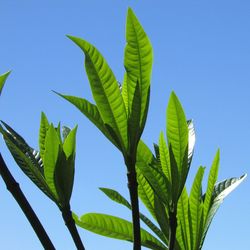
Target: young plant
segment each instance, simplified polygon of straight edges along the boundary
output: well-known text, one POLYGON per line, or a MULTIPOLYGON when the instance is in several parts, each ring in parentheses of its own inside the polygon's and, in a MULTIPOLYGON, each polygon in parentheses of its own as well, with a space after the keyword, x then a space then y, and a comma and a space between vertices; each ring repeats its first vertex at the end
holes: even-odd
POLYGON ((118 82, 106 61, 97 49, 93 45, 82 39, 70 36, 67 36, 80 47, 85 55, 85 66, 92 92, 96 105, 89 102, 85 99, 77 97, 64 95, 60 95, 74 105, 92 122, 98 127, 101 131, 122 153, 127 170, 128 187, 130 195, 133 225, 133 234, 134 250, 141 249, 140 227, 138 197, 138 185, 136 175, 136 163, 137 147, 145 125, 149 103, 151 70, 152 66, 152 48, 149 40, 142 27, 130 8, 127 15, 126 36, 126 44, 124 61, 125 73, 122 89, 119 88, 118 82))
MULTIPOLYGON (((142 241, 142 245, 150 249, 159 250, 169 249, 173 250, 200 250, 202 246, 209 227, 216 212, 226 196, 236 188, 246 177, 246 174, 238 178, 231 178, 216 184, 219 166, 219 150, 217 153, 210 170, 206 193, 202 195, 202 180, 205 168, 200 166, 191 189, 189 198, 185 187, 183 188, 180 182, 176 188, 174 180, 170 180, 171 173, 177 172, 179 180, 181 180, 176 162, 171 165, 171 147, 168 148, 161 132, 159 142, 159 146, 155 144, 155 156, 150 150, 141 140, 137 151, 137 177, 139 193, 140 198, 154 219, 154 222, 140 212, 140 218, 154 234, 154 235, 141 228, 142 241), (179 197, 176 205, 174 197, 179 197), (175 205, 173 211, 171 205, 173 202, 175 205), (175 217, 171 218, 174 210, 175 217), (174 219, 176 223, 170 223, 174 219), (182 191, 180 195, 180 188, 182 191)), ((88 213, 79 218, 75 215, 76 224, 88 230, 101 235, 122 240, 132 241, 131 229, 131 223, 121 218, 104 214, 88 213)), ((191 163, 194 149, 195 136, 194 127, 192 121, 188 121, 188 149, 187 167, 184 173, 185 178, 191 163)), ((120 193, 114 190, 106 188, 100 188, 110 199, 130 209, 131 205, 120 193)), ((184 114, 180 104, 176 96, 172 93, 169 103, 167 114, 167 125, 170 118, 174 125, 174 119, 170 110, 174 102, 180 113, 184 114)), ((167 129, 168 143, 170 138, 177 137, 179 133, 175 130, 167 129)))
POLYGON ((4 127, 0 126, 0 131, 3 135, 6 144, 16 162, 22 170, 37 186, 43 192, 53 201, 54 201, 62 213, 62 216, 69 231, 76 245, 77 249, 81 250, 85 249, 77 231, 70 207, 70 200, 73 187, 75 162, 75 153, 76 135, 77 127, 71 130, 64 126, 61 138, 60 123, 57 128, 51 123, 50 125, 44 113, 42 113, 41 118, 39 138, 39 143, 40 151, 37 151, 30 147, 20 135, 13 130, 10 126, 3 122, 2 123, 4 127))

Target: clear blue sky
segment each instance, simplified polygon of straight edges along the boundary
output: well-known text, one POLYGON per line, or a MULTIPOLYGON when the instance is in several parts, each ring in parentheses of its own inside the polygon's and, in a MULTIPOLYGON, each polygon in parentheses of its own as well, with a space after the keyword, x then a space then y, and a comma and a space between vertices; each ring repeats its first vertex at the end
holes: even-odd
MULTIPOLYGON (((12 125, 32 146, 37 147, 40 112, 44 111, 50 120, 56 123, 59 121, 72 127, 78 123, 76 171, 74 191, 72 198, 72 209, 79 215, 89 212, 104 212, 130 219, 130 215, 128 211, 108 199, 97 188, 106 187, 115 188, 128 197, 126 185, 126 171, 121 155, 91 123, 72 106, 53 94, 51 90, 92 99, 83 64, 83 53, 64 35, 69 34, 82 37, 95 45, 104 55, 119 80, 123 79, 123 54, 125 42, 125 22, 127 7, 132 7, 150 38, 154 49, 154 58, 150 109, 143 138, 151 148, 153 142, 157 142, 160 130, 165 130, 165 112, 170 92, 174 90, 180 98, 187 116, 194 119, 197 137, 194 159, 189 178, 190 183, 199 165, 207 166, 207 173, 217 148, 221 148, 221 165, 219 175, 219 180, 248 173, 250 166, 250 39, 250 2, 246 0, 175 1, 161 0, 157 1, 99 0, 86 1, 82 0, 5 1, 0 0, 0 73, 13 70, 1 97, 1 119, 12 125)), ((213 222, 204 245, 204 250, 221 250, 249 249, 250 243, 250 212, 249 178, 224 201, 213 222)), ((24 175, 17 167, 1 140, 1 151, 14 176, 20 184, 55 244, 58 250, 68 250, 75 248, 66 229, 56 206, 41 193, 24 175)), ((4 183, 0 179, 0 233, 1 249, 12 250, 27 250, 42 249, 35 235, 13 199, 5 189, 4 183)), ((110 239, 79 229, 81 235, 88 250, 124 250, 131 249, 130 243, 110 239)))

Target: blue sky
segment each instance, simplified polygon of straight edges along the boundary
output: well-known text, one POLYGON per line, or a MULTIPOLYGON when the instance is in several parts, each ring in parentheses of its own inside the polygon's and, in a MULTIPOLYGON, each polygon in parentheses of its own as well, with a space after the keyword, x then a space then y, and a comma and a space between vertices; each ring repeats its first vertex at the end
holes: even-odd
MULTIPOLYGON (((170 93, 173 89, 182 102, 187 117, 194 119, 197 138, 195 153, 188 181, 189 186, 199 165, 207 166, 207 173, 217 149, 221 149, 221 161, 219 175, 219 180, 248 173, 250 165, 249 153, 250 131, 250 32, 250 4, 248 0, 228 1, 168 1, 164 0, 154 1, 103 0, 41 1, 6 1, 0 0, 0 73, 12 70, 1 97, 1 118, 18 131, 34 147, 38 146, 38 133, 41 110, 46 113, 50 121, 63 123, 72 127, 78 123, 76 171, 74 191, 72 198, 72 209, 79 215, 89 212, 97 212, 108 213, 130 219, 129 211, 110 201, 99 191, 97 187, 107 187, 116 189, 127 197, 126 178, 126 169, 120 154, 93 125, 72 106, 53 94, 51 90, 84 97, 92 101, 92 97, 83 65, 83 53, 64 35, 68 34, 84 38, 96 46, 105 57, 119 80, 123 78, 123 57, 125 41, 125 23, 127 8, 132 7, 150 38, 154 49, 151 100, 147 123, 143 136, 144 141, 151 147, 157 141, 161 130, 165 131, 165 113, 170 93)), ((250 244, 249 232, 250 216, 250 185, 248 179, 227 198, 219 210, 210 228, 203 250, 218 249, 246 249, 250 244)), ((75 249, 72 241, 66 229, 56 206, 41 193, 20 171, 1 140, 1 152, 15 177, 43 223, 58 250, 75 249)), ((21 249, 42 249, 35 235, 13 199, 5 189, 4 183, 0 181, 1 224, 0 229, 1 248, 8 250, 21 249)), ((79 229, 82 238, 88 250, 104 249, 102 250, 131 249, 130 243, 110 239, 79 229)), ((205 188, 207 174, 203 184, 205 188)))

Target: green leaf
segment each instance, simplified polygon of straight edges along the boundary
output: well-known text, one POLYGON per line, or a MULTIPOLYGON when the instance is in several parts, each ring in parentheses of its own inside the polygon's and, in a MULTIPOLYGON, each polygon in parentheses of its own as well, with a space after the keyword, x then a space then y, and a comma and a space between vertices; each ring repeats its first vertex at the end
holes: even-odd
POLYGON ((118 192, 114 190, 107 188, 99 188, 103 193, 107 195, 110 199, 116 202, 125 206, 130 209, 131 207, 130 203, 118 192))
POLYGON ((163 132, 161 132, 160 135, 159 142, 159 146, 160 160, 162 169, 165 175, 169 181, 170 183, 171 181, 171 172, 170 159, 169 152, 164 136, 163 132))
POLYGON ((79 46, 83 51, 85 55, 85 66, 86 70, 89 80, 93 96, 101 116, 104 123, 108 124, 115 132, 120 141, 123 148, 124 153, 128 147, 127 128, 127 119, 126 110, 117 81, 113 73, 109 67, 106 61, 100 53, 95 47, 84 40, 79 38, 69 36, 69 38, 79 46))
POLYGON ((191 228, 190 232, 191 236, 191 249, 195 249, 199 246, 200 234, 201 234, 203 225, 202 218, 203 203, 202 196, 202 181, 204 173, 205 168, 201 166, 198 170, 193 183, 190 194, 189 201, 189 208, 191 220, 191 224, 190 222, 191 228))
POLYGON ((122 94, 122 96, 126 110, 127 116, 128 116, 129 111, 130 113, 129 108, 129 101, 128 97, 129 99, 128 90, 128 80, 127 73, 125 73, 122 86, 121 90, 122 94))
POLYGON ((1 75, 0 76, 0 96, 2 91, 2 90, 4 86, 5 82, 7 78, 11 72, 9 71, 1 75))
POLYGON ((132 106, 132 102, 137 82, 138 81, 140 85, 141 105, 141 109, 140 122, 142 130, 143 130, 145 123, 148 106, 149 98, 150 81, 151 77, 152 65, 153 56, 152 47, 150 42, 147 36, 138 20, 131 9, 129 7, 127 16, 126 33, 126 39, 127 43, 125 48, 124 65, 129 79, 129 83, 127 87, 128 97, 128 105, 130 110, 132 106))
POLYGON ((49 198, 56 202, 57 200, 53 193, 52 193, 45 180, 43 174, 43 163, 40 157, 38 152, 32 149, 19 134, 18 134, 9 126, 5 123, 3 123, 8 130, 6 131, 0 125, 0 131, 3 135, 6 144, 17 164, 21 169, 31 180, 31 181, 35 183, 39 189, 45 193, 49 198))
POLYGON ((145 143, 141 140, 140 141, 137 148, 137 163, 140 164, 140 163, 146 165, 151 164, 153 162, 154 158, 154 157, 151 151, 145 143))
POLYGON ((54 92, 72 104, 82 113, 102 132, 117 148, 119 148, 117 144, 110 134, 105 125, 101 117, 98 109, 95 105, 91 103, 87 100, 83 98, 66 95, 60 94, 56 92, 54 92))
POLYGON ((220 151, 218 150, 212 164, 209 175, 208 180, 207 188, 204 203, 204 212, 203 217, 205 222, 212 204, 212 197, 214 189, 214 187, 218 177, 219 164, 220 158, 220 151))
POLYGON ((156 218, 155 214, 154 205, 154 200, 155 194, 154 196, 154 191, 150 185, 147 180, 143 175, 139 168, 138 167, 136 168, 137 174, 138 190, 138 194, 141 200, 153 217, 156 218))
POLYGON ((184 156, 185 158, 186 153, 186 149, 188 145, 188 128, 185 115, 180 102, 174 92, 172 92, 170 98, 169 103, 167 109, 167 135, 169 147, 171 145, 174 157, 178 168, 179 176, 182 176, 183 172, 188 166, 183 166, 184 156))
POLYGON ((201 249, 205 239, 207 232, 212 221, 212 220, 223 201, 234 189, 240 185, 247 176, 247 174, 244 175, 238 178, 233 178, 227 179, 215 185, 213 192, 212 199, 212 203, 206 220, 205 223, 202 236, 200 245, 199 249, 201 249))
POLYGON ((42 159, 43 159, 45 147, 45 140, 47 131, 49 128, 49 123, 47 118, 45 114, 42 111, 41 116, 40 126, 39 135, 39 141, 40 155, 42 159))
MULTIPOLYGON (((114 190, 106 188, 100 188, 100 190, 106 194, 110 199, 116 202, 125 206, 131 210, 131 206, 129 202, 118 192, 114 190)), ((164 235, 158 227, 148 218, 144 215, 145 214, 140 213, 140 218, 155 234, 165 243, 167 243, 164 235)))
MULTIPOLYGON (((76 224, 81 227, 92 232, 108 237, 133 242, 133 234, 132 223, 126 220, 110 215, 93 213, 83 215, 80 219, 74 217, 76 224)), ((165 250, 166 246, 145 230, 141 228, 141 240, 142 246, 152 249, 159 250, 165 250)))
POLYGON ((68 205, 70 200, 73 188, 74 179, 75 167, 75 155, 76 139, 77 125, 75 128, 70 131, 64 141, 63 146, 63 151, 60 146, 59 148, 59 152, 58 157, 56 164, 54 176, 54 178, 56 190, 60 198, 62 205, 68 205))
POLYGON ((178 219, 176 237, 181 249, 190 250, 191 250, 191 246, 190 237, 191 237, 190 233, 189 214, 189 201, 188 194, 186 188, 184 188, 178 202, 177 213, 177 217, 178 219))
POLYGON ((153 217, 156 219, 154 205, 154 196, 155 196, 153 188, 152 188, 147 180, 144 176, 143 173, 138 166, 142 165, 150 167, 154 160, 154 157, 152 153, 145 143, 141 140, 140 141, 137 148, 137 157, 136 168, 137 174, 138 190, 138 194, 140 198, 143 203, 147 208, 153 217))
POLYGON ((163 203, 158 197, 159 196, 155 195, 154 200, 154 211, 156 218, 157 221, 161 229, 161 230, 165 237, 167 243, 168 243, 169 235, 169 225, 168 214, 166 213, 166 209, 163 203))
POLYGON ((140 122, 141 106, 141 97, 139 87, 139 82, 137 81, 136 87, 134 93, 131 110, 129 114, 128 115, 128 125, 129 145, 129 150, 132 156, 136 154, 137 146, 138 145, 141 134, 140 122))
POLYGON ((60 154, 61 149, 60 148, 60 140, 59 140, 57 132, 53 125, 54 124, 51 124, 47 132, 45 140, 44 162, 44 175, 47 183, 50 188, 50 189, 57 198, 58 196, 56 189, 54 178, 56 165, 60 154))
POLYGON ((61 148, 60 149, 59 154, 54 172, 54 181, 56 189, 56 191, 59 197, 61 207, 64 207, 69 205, 70 200, 73 188, 74 179, 75 165, 75 154, 71 155, 70 157, 66 157, 65 153, 63 152, 61 148))
POLYGON ((150 185, 156 194, 164 204, 168 205, 169 201, 169 193, 170 195, 168 188, 170 184, 169 184, 167 179, 164 174, 159 168, 155 168, 155 167, 151 165, 151 166, 139 164, 137 166, 140 170, 143 175, 147 180, 150 185))

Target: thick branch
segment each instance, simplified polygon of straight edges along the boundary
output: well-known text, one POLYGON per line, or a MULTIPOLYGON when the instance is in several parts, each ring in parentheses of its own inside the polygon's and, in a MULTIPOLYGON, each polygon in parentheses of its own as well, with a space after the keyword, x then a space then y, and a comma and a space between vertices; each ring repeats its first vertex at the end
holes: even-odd
POLYGON ((62 209, 62 216, 64 220, 65 224, 67 227, 72 237, 74 242, 77 249, 78 250, 85 250, 84 246, 82 242, 76 227, 75 222, 72 216, 72 211, 71 213, 70 207, 67 207, 62 209))
POLYGON ((130 196, 132 211, 133 231, 134 243, 133 250, 141 250, 141 244, 140 225, 139 209, 138 196, 138 185, 136 176, 135 165, 135 161, 129 160, 126 163, 128 170, 127 177, 128 181, 128 185, 130 196))
POLYGON ((38 218, 23 193, 19 186, 19 185, 15 180, 5 163, 0 152, 0 173, 5 183, 7 188, 17 202, 20 207, 28 220, 40 241, 44 248, 44 249, 49 250, 55 250, 54 246, 38 218))

